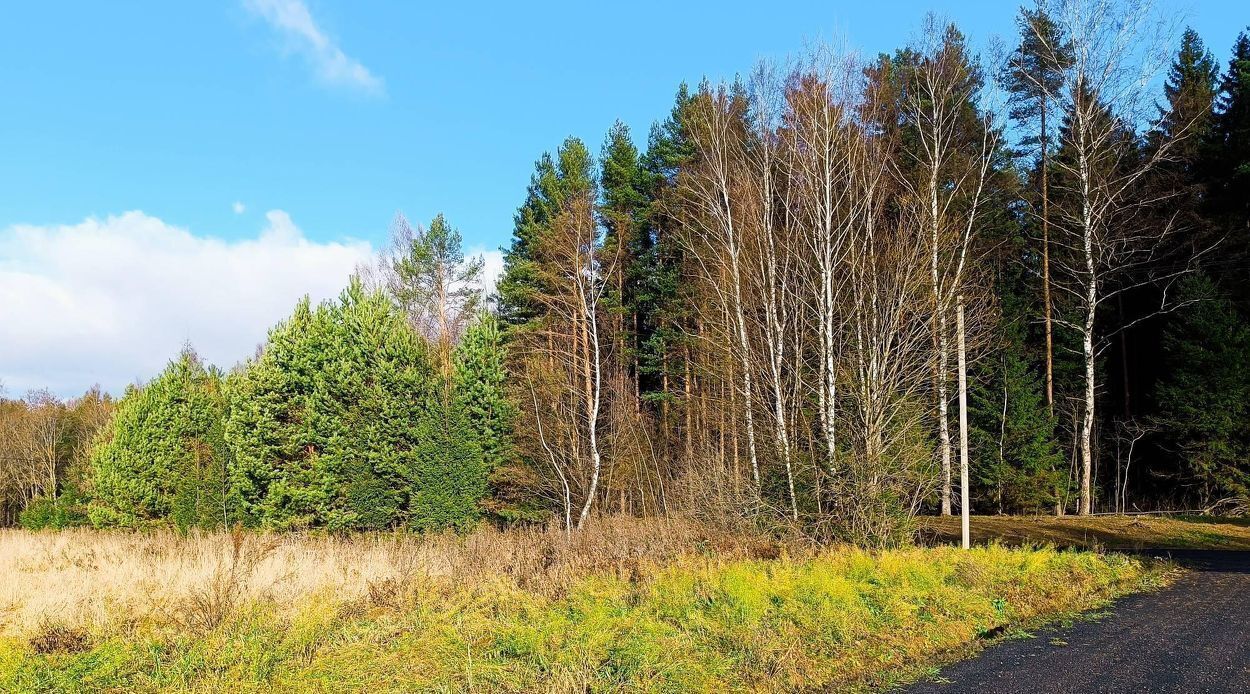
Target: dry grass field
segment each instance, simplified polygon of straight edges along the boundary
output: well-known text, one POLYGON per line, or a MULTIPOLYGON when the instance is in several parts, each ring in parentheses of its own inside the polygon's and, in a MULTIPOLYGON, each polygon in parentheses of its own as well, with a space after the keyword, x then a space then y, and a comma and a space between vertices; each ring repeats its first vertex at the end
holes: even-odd
POLYGON ((192 535, 88 531, 0 533, 0 690, 7 691, 749 691, 827 689, 877 690, 919 676, 1008 628, 1100 606, 1117 595, 1159 584, 1165 571, 1158 566, 1118 555, 991 546, 964 552, 951 548, 912 548, 878 552, 784 544, 754 535, 727 536, 686 521, 606 520, 570 537, 556 530, 484 530, 460 536, 360 535, 342 537, 235 533, 192 535))

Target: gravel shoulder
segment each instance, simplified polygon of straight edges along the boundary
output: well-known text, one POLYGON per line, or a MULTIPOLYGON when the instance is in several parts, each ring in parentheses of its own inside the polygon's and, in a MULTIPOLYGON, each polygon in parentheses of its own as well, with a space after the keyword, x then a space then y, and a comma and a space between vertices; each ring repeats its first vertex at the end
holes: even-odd
POLYGON ((1031 638, 1011 639, 993 645, 974 658, 945 668, 933 681, 919 683, 907 691, 917 694, 935 692, 1051 693, 1084 692, 1250 692, 1250 552, 1207 550, 1148 550, 1142 553, 1172 559, 1191 570, 1161 591, 1132 595, 1114 603, 1101 618, 1038 630, 1031 638))

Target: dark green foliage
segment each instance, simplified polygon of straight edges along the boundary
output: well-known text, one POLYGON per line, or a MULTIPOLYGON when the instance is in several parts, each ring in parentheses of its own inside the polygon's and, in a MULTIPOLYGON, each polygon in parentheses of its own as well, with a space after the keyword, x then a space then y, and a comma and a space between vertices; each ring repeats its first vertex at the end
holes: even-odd
POLYGON ((604 262, 610 271, 605 301, 612 316, 612 331, 618 344, 615 348, 633 376, 637 378, 640 351, 646 339, 647 314, 652 304, 651 278, 654 265, 654 243, 646 225, 650 200, 647 194, 648 177, 626 126, 618 121, 611 130, 603 147, 600 185, 602 201, 599 207, 599 217, 606 231, 603 243, 604 262))
POLYGON ((485 474, 481 453, 473 441, 451 446, 448 440, 459 415, 449 413, 441 377, 433 366, 427 346, 406 324, 404 315, 384 295, 366 292, 356 280, 337 300, 312 308, 305 299, 290 319, 271 331, 264 353, 231 381, 226 437, 232 450, 231 493, 241 520, 249 524, 275 528, 365 529, 404 526, 425 528, 467 525, 475 520, 485 474), (446 477, 439 490, 429 486, 436 477, 446 477))
POLYGON ((1205 210, 1216 232, 1223 240, 1218 259, 1212 261, 1222 272, 1212 272, 1213 278, 1238 304, 1240 311, 1250 310, 1250 283, 1246 279, 1250 264, 1250 35, 1244 32, 1237 38, 1227 70, 1221 78, 1209 146, 1200 170, 1200 179, 1206 183, 1207 196, 1205 210))
POLYGON ((87 525, 89 523, 87 501, 74 486, 65 486, 56 498, 42 496, 32 501, 20 515, 19 524, 27 530, 62 529, 87 525))
POLYGON ((409 527, 416 530, 467 529, 477 522, 482 512, 481 504, 488 494, 487 481, 489 470, 476 437, 477 433, 461 409, 453 406, 438 416, 424 422, 417 451, 421 463, 414 468, 411 481, 412 494, 409 527))
POLYGON ((1168 447, 1181 456, 1185 465, 1181 482, 1203 505, 1226 496, 1250 497, 1250 325, 1228 300, 1217 295, 1214 283, 1205 277, 1195 276, 1186 282, 1184 292, 1189 299, 1197 301, 1168 326, 1163 336, 1168 375, 1159 386, 1157 396, 1168 447))
POLYGON ((972 473, 980 492, 974 496, 986 510, 998 512, 1044 512, 1053 509, 1063 478, 1064 458, 1054 439, 1055 424, 1046 407, 1041 377, 1024 357, 1018 337, 1012 336, 1006 344, 1001 345, 996 356, 979 369, 985 381, 970 389, 970 448, 974 456, 972 473))
MULTIPOLYGON (((1195 149, 1210 137, 1218 72, 1216 61, 1193 29, 1187 29, 1182 36, 1181 46, 1171 66, 1163 91, 1169 106, 1163 110, 1164 116, 1163 129, 1165 137, 1173 138, 1183 134, 1187 136, 1185 149, 1195 149)), ((1193 159, 1191 155, 1183 159, 1193 159)))
POLYGON ((515 473, 512 456, 512 433, 516 410, 507 393, 506 348, 498 318, 484 312, 469 327, 453 355, 452 389, 456 411, 461 417, 454 425, 463 429, 463 436, 476 444, 480 451, 491 491, 486 506, 491 513, 506 519, 513 519, 516 503, 505 499, 507 489, 511 487, 510 475, 515 473))
POLYGON ((1072 62, 1072 46, 1062 34, 1060 28, 1042 6, 1032 10, 1022 7, 1017 18, 1020 42, 1000 76, 1000 81, 1011 96, 1010 117, 1029 130, 1018 142, 1024 153, 1042 149, 1049 145, 1049 126, 1046 121, 1054 115, 1056 96, 1064 86, 1064 72, 1072 62))
POLYGON ((1244 226, 1246 217, 1250 217, 1250 155, 1250 36, 1243 32, 1237 39, 1227 70, 1221 80, 1213 136, 1216 153, 1213 160, 1215 186, 1212 192, 1212 204, 1218 214, 1238 216, 1244 226))
POLYGON ((227 452, 224 443, 222 424, 225 404, 220 373, 204 366, 191 349, 186 350, 149 384, 130 389, 118 405, 113 421, 90 458, 95 488, 89 514, 93 525, 133 527, 170 522, 180 528, 219 526, 226 518, 224 491, 227 452))
POLYGON ((453 392, 459 408, 463 414, 472 436, 477 442, 488 467, 495 468, 508 456, 515 408, 506 393, 506 349, 498 319, 490 314, 481 314, 468 329, 453 354, 453 392))
POLYGON ((685 122, 692 99, 684 82, 676 94, 674 105, 667 119, 654 125, 650 131, 647 150, 641 161, 647 207, 645 214, 646 235, 649 239, 649 249, 639 256, 636 301, 638 320, 637 336, 639 389, 644 400, 661 402, 671 399, 673 393, 664 391, 663 384, 667 381, 671 388, 679 387, 684 339, 691 329, 692 302, 682 295, 681 273, 684 263, 684 252, 678 231, 680 202, 676 187, 679 172, 693 157, 694 153, 685 122))

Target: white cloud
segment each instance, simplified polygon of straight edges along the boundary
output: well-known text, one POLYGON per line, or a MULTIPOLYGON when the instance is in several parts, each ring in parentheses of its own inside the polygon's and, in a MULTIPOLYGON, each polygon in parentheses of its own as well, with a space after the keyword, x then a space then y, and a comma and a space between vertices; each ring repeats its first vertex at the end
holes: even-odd
POLYGON ((495 249, 488 249, 480 245, 467 249, 464 256, 483 259, 483 287, 487 294, 493 293, 497 282, 503 271, 503 256, 502 251, 495 249))
POLYGON ((308 293, 315 301, 338 295, 356 265, 369 259, 371 251, 366 241, 316 242, 306 239, 284 211, 267 212, 268 225, 256 237, 229 241, 199 235, 137 211, 67 226, 15 226, 0 230, 0 377, 10 397, 45 385, 62 396, 75 395, 95 382, 118 394, 126 383, 153 377, 185 342, 189 342, 209 361, 225 368, 251 355, 265 338, 269 327, 289 314, 298 298, 308 293))
POLYGON ((287 50, 302 55, 323 82, 329 85, 349 87, 373 94, 382 94, 385 88, 381 78, 373 74, 362 64, 346 55, 333 39, 326 35, 317 24, 303 0, 243 0, 244 8, 263 19, 283 40, 287 50))
POLYGON ((243 203, 239 201, 235 201, 231 207, 233 211, 236 215, 241 215, 246 211, 246 207, 243 203))

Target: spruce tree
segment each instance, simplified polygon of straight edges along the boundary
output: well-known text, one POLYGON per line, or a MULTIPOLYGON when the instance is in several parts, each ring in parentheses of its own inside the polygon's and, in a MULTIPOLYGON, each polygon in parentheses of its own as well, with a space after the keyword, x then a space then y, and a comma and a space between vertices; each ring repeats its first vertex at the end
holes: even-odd
POLYGON ((1208 213, 1225 238, 1219 263, 1228 270, 1220 280, 1226 291, 1230 291, 1243 308, 1250 308, 1250 282, 1234 280, 1244 277, 1250 262, 1250 35, 1243 31, 1236 40, 1228 67, 1221 80, 1212 130, 1210 155, 1205 166, 1205 179, 1208 184, 1208 213))
POLYGON ((226 519, 225 492, 227 454, 223 434, 224 399, 221 373, 204 365, 189 347, 149 384, 128 388, 90 458, 94 497, 89 510, 90 521, 97 526, 139 527, 169 523, 179 528, 220 526, 226 519))
POLYGON ((1206 276, 1197 275, 1187 279, 1182 291, 1195 303, 1168 325, 1163 337, 1166 376, 1159 385, 1157 394, 1166 448, 1183 459, 1180 488, 1189 491, 1197 503, 1204 505, 1228 496, 1250 498, 1250 325, 1229 300, 1219 294, 1214 282, 1206 276))
POLYGON ((1161 130, 1164 137, 1168 139, 1183 135, 1185 139, 1180 144, 1182 152, 1178 153, 1181 160, 1191 162, 1196 159, 1197 149, 1210 139, 1214 116, 1214 105, 1218 75, 1218 67, 1213 55, 1207 50, 1198 34, 1192 29, 1187 28, 1182 37, 1180 48, 1171 66, 1164 88, 1164 95, 1168 103, 1167 108, 1161 108, 1163 119, 1161 130))
POLYGON ((674 388, 679 387, 689 349, 688 339, 694 332, 692 323, 693 303, 683 292, 682 274, 685 255, 680 235, 681 217, 681 201, 676 187, 681 169, 695 156, 685 123, 692 98, 684 82, 678 89, 671 112, 663 121, 654 124, 649 134, 647 150, 641 161, 647 206, 644 222, 650 245, 649 252, 639 257, 639 385, 643 400, 662 406, 675 398, 674 388))
POLYGON ((970 390, 972 420, 970 426, 971 449, 974 455, 973 476, 981 490, 975 496, 986 509, 998 512, 1042 512, 1052 509, 1058 497, 1064 460, 1054 438, 1055 423, 1047 408, 1041 379, 1025 356, 1020 330, 1009 330, 993 359, 986 360, 978 370, 979 384, 970 390))
MULTIPOLYGON (((606 301, 613 318, 612 327, 615 348, 634 383, 627 388, 624 383, 619 384, 619 390, 635 390, 639 371, 639 356, 647 325, 648 284, 653 243, 645 225, 648 202, 645 189, 646 180, 638 152, 631 139, 628 127, 618 121, 609 133, 603 147, 601 166, 599 218, 606 231, 603 242, 605 263, 611 270, 606 301)), ((626 376, 626 371, 620 370, 620 376, 626 376)))

